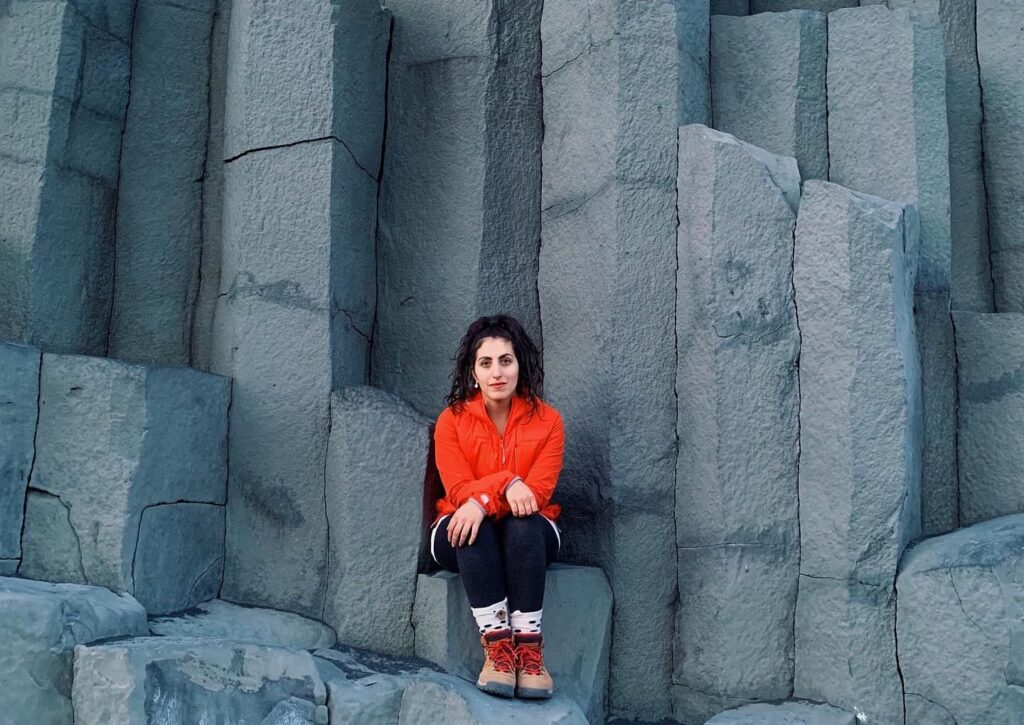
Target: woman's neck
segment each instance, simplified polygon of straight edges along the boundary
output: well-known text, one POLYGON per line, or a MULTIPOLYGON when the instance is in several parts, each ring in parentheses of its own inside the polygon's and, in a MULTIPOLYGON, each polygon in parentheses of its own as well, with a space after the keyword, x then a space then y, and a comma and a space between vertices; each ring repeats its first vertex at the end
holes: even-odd
POLYGON ((512 397, 502 401, 494 401, 484 398, 484 405, 488 416, 500 431, 503 431, 504 425, 507 421, 510 414, 512 397))

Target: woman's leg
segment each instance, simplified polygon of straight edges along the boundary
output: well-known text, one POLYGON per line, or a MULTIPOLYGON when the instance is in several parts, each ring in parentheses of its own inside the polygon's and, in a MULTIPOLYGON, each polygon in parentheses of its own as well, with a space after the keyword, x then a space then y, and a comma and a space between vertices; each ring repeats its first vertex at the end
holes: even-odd
POLYGON ((559 546, 559 540, 551 522, 538 513, 525 517, 507 517, 498 524, 505 578, 505 590, 508 597, 514 633, 541 632, 540 615, 542 610, 547 566, 556 558, 559 546))

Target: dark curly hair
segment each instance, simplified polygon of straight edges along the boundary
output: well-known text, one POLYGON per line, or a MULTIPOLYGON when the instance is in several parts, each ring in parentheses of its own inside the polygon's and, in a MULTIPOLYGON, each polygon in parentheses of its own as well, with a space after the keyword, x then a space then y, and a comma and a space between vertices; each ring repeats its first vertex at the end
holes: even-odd
POLYGON ((461 341, 455 359, 451 390, 444 403, 455 412, 459 412, 472 394, 472 374, 478 349, 485 338, 492 337, 505 339, 511 342, 519 367, 519 375, 515 393, 530 403, 533 412, 537 411, 538 401, 542 396, 544 375, 540 351, 518 320, 508 315, 482 316, 471 324, 461 341))

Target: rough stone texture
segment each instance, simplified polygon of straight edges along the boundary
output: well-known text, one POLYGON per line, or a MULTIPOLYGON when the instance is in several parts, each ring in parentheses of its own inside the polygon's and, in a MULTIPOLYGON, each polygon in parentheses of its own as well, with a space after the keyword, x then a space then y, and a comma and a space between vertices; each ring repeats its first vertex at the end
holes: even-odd
POLYGON ((712 114, 714 127, 770 152, 796 158, 802 179, 827 179, 829 170, 825 87, 827 36, 826 18, 823 14, 809 11, 795 11, 784 13, 765 13, 744 18, 719 16, 713 19, 711 41, 712 114))
POLYGON ((1024 217, 1020 210, 1020 201, 1024 193, 1024 6, 1014 0, 977 0, 977 50, 983 107, 984 159, 985 184, 987 188, 992 270, 996 312, 1024 312, 1024 259, 1021 242, 1024 237, 1024 217))
POLYGON ((993 314, 958 312, 954 315, 959 372, 959 431, 960 515, 963 526, 1005 515, 1024 511, 1024 482, 1020 476, 1024 466, 1024 451, 1019 434, 1024 421, 1024 314, 1016 313, 993 314))
POLYGON ((723 15, 744 16, 749 14, 750 10, 751 0, 710 0, 710 13, 713 15, 723 15))
POLYGON ((205 570, 222 557, 217 506, 176 508, 187 502, 195 504, 224 504, 227 460, 227 412, 231 384, 228 379, 185 369, 129 364, 103 358, 43 354, 42 361, 40 412, 21 571, 23 575, 55 581, 80 581, 140 595, 144 605, 160 608, 173 602, 185 608, 210 597, 213 584, 205 570), (193 532, 195 525, 215 527, 213 531, 193 532), (167 512, 151 512, 153 507, 167 504, 167 512), (145 571, 145 566, 158 566, 159 571, 145 571), (173 582, 184 589, 170 589, 173 582))
POLYGON ((909 550, 902 561, 897 582, 898 598, 897 630, 901 670, 907 693, 907 722, 975 725, 1016 722, 1020 718, 1024 681, 1021 666, 1024 661, 1024 627, 1021 604, 1024 598, 1024 514, 995 519, 923 541, 909 550))
POLYGON ((670 0, 608 0, 590 4, 574 0, 547 0, 542 25, 544 108, 542 231, 538 286, 543 317, 546 394, 566 420, 567 449, 557 498, 564 503, 563 559, 601 565, 608 574, 617 601, 611 653, 610 707, 613 714, 653 721, 670 714, 671 632, 675 597, 675 529, 672 512, 676 440, 675 429, 673 312, 675 301, 675 199, 678 36, 676 4, 670 0))
MULTIPOLYGON (((612 606, 612 597, 604 574, 596 568, 553 564, 548 570, 544 599, 545 662, 555 681, 556 691, 568 695, 582 707, 591 722, 604 722, 605 689, 608 673, 608 659, 612 606)), ((457 575, 441 571, 435 575, 419 575, 413 621, 416 633, 416 655, 441 666, 451 673, 475 682, 483 661, 479 638, 462 584, 457 575)))
POLYGON ((748 705, 716 715, 706 722, 706 725, 857 725, 857 720, 854 714, 840 710, 827 704, 797 701, 777 704, 767 704, 761 703, 748 705))
POLYGON ((75 645, 109 637, 145 635, 146 631, 146 614, 142 606, 128 595, 118 596, 103 588, 66 584, 56 584, 11 578, 0 578, 0 680, 4 685, 0 690, 0 710, 6 723, 72 723, 72 653, 75 645))
POLYGON ((218 640, 143 637, 137 639, 75 648, 73 699, 75 722, 139 725, 156 722, 197 723, 201 722, 276 723, 327 723, 326 689, 309 652, 218 640))
POLYGON ((344 643, 397 655, 411 655, 414 650, 414 635, 410 619, 415 599, 419 552, 427 521, 422 523, 422 495, 430 447, 432 422, 395 396, 373 388, 361 386, 344 389, 333 394, 331 404, 332 423, 327 455, 326 506, 330 527, 327 601, 322 619, 333 626, 344 643))
POLYGON ((813 10, 827 13, 843 8, 858 7, 858 0, 750 0, 752 13, 784 12, 794 10, 813 10))
POLYGON ((921 362, 925 429, 922 492, 922 525, 925 534, 949 530, 957 525, 955 445, 955 364, 949 306, 951 244, 950 239, 950 192, 943 29, 936 14, 903 10, 890 11, 881 6, 837 11, 829 17, 828 93, 829 115, 830 181, 893 201, 916 203, 920 217, 920 258, 915 297, 921 362))
POLYGON ((218 303, 214 321, 211 369, 233 376, 236 394, 231 409, 231 472, 227 521, 227 561, 223 595, 231 600, 322 616, 326 595, 327 526, 324 502, 324 475, 331 389, 366 382, 370 331, 375 306, 373 244, 383 115, 385 57, 388 45, 388 17, 375 0, 342 3, 245 0, 231 7, 226 88, 222 251, 218 303))
POLYGON ((27 341, 49 351, 101 354, 106 351, 107 321, 111 295, 113 255, 113 215, 121 134, 128 95, 130 4, 125 2, 100 25, 70 2, 17 2, 7 2, 0 18, 0 204, 0 240, 0 339, 27 341))
POLYGON ((695 123, 711 125, 710 46, 710 21, 709 0, 676 0, 676 28, 678 52, 678 70, 677 125, 681 126, 695 123))
POLYGON ((687 342, 679 347, 677 379, 679 448, 676 470, 676 517, 679 600, 676 614, 674 716, 684 722, 703 721, 723 708, 709 702, 722 697, 722 702, 781 699, 790 693, 792 674, 792 623, 797 589, 799 532, 797 505, 798 382, 796 365, 800 344, 793 298, 792 260, 800 181, 795 159, 773 155, 701 125, 679 128, 679 208, 676 338, 687 342))
POLYGON ((388 0, 396 21, 389 67, 388 134, 381 186, 377 257, 379 304, 373 344, 373 384, 398 394, 424 414, 436 417, 450 388, 452 358, 469 322, 481 314, 509 313, 521 320, 537 344, 541 344, 536 272, 540 233, 541 138, 540 33, 541 0, 452 0, 442 3, 424 3, 419 0, 388 0))
POLYGON ((272 646, 311 650, 333 647, 337 640, 334 631, 325 624, 289 612, 240 606, 215 598, 177 616, 155 618, 150 623, 151 634, 177 638, 216 638, 272 646))
POLYGON ((131 101, 126 113, 118 189, 116 257, 108 355, 129 360, 187 365, 192 311, 198 281, 203 185, 208 140, 211 33, 216 0, 192 0, 186 5, 168 4, 162 0, 139 0, 136 10, 131 71, 131 101))
POLYGON ((21 536, 26 490, 34 457, 34 437, 38 418, 40 351, 36 348, 20 344, 0 343, 0 575, 12 572, 21 556, 21 536))

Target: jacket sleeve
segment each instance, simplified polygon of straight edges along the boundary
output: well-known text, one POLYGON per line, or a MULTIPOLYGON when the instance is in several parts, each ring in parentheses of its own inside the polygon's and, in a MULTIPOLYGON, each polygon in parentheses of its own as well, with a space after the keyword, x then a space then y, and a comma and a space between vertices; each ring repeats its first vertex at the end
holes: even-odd
POLYGON ((524 481, 534 494, 539 509, 543 510, 549 503, 556 488, 558 477, 563 465, 563 459, 565 440, 563 423, 560 415, 540 450, 524 481))
POLYGON ((438 417, 434 432, 436 464, 448 497, 459 507, 472 498, 482 505, 488 515, 498 515, 501 492, 510 480, 516 477, 511 471, 501 471, 478 478, 474 478, 472 468, 459 444, 456 427, 451 415, 447 410, 438 417))

